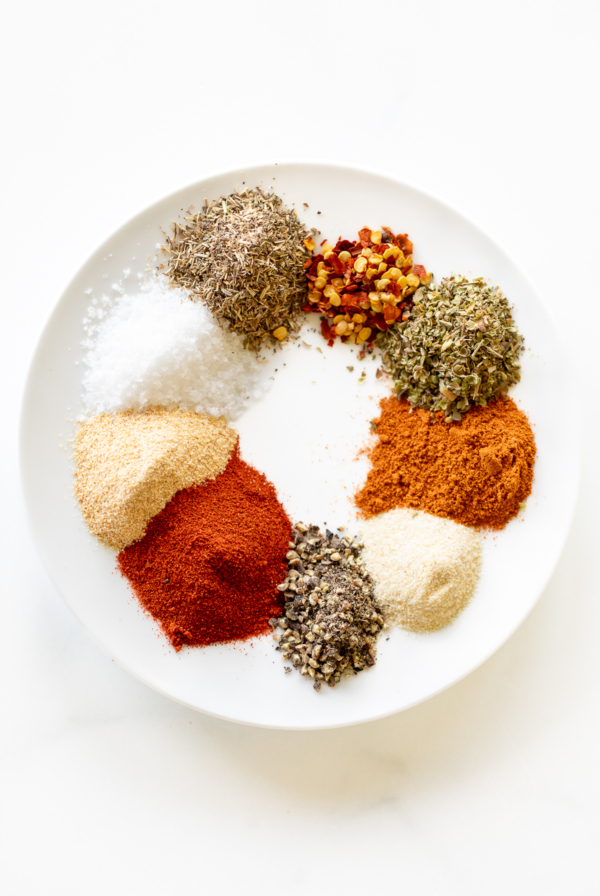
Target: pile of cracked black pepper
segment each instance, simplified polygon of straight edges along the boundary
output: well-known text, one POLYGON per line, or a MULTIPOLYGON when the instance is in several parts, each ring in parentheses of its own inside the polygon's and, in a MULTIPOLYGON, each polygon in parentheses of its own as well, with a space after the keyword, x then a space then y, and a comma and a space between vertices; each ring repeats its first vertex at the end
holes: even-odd
POLYGON ((275 631, 274 637, 278 642, 277 650, 302 674, 313 678, 315 690, 320 690, 323 680, 332 688, 346 675, 355 674, 375 664, 377 637, 385 624, 381 609, 374 600, 374 586, 361 557, 362 544, 348 536, 340 537, 327 530, 324 536, 317 526, 307 527, 300 522, 295 526, 287 557, 289 568, 288 578, 278 587, 285 599, 285 612, 281 618, 269 620, 274 629, 283 629, 283 634, 275 631))

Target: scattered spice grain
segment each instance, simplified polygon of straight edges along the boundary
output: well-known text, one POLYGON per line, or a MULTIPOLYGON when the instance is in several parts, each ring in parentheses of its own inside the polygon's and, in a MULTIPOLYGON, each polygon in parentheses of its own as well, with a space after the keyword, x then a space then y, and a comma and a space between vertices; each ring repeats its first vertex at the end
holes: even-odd
POLYGON ((245 347, 258 351, 263 340, 270 337, 281 341, 298 330, 307 288, 305 264, 311 255, 314 242, 294 211, 286 208, 279 196, 258 189, 236 192, 207 203, 201 212, 194 214, 190 211, 184 223, 173 222, 171 236, 167 236, 163 251, 168 256, 167 271, 171 285, 188 288, 192 297, 206 304, 222 325, 243 337, 245 347))
POLYGON ((76 462, 75 489, 88 530, 107 546, 119 550, 142 537, 150 519, 163 509, 177 491, 215 477, 226 467, 235 445, 238 435, 222 420, 182 410, 153 409, 142 412, 126 412, 113 415, 104 414, 94 417, 80 425, 76 436, 75 457, 76 462))
POLYGON ((390 397, 380 401, 381 415, 374 422, 377 440, 370 452, 371 467, 365 483, 355 496, 357 506, 367 518, 397 507, 411 507, 467 525, 501 530, 518 513, 522 504, 531 492, 536 451, 534 436, 527 417, 510 398, 496 400, 483 407, 475 407, 459 422, 448 423, 444 412, 431 413, 424 410, 413 410, 407 400, 390 397))

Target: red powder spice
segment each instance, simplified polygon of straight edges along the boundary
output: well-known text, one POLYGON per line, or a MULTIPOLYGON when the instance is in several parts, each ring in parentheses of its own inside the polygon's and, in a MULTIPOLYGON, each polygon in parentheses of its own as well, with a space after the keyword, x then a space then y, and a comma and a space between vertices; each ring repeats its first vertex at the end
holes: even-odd
POLYGON ((496 400, 485 406, 471 408, 460 422, 447 422, 444 413, 412 409, 407 400, 391 397, 380 400, 381 416, 373 422, 379 439, 370 452, 371 467, 365 483, 355 496, 355 501, 365 518, 399 507, 414 508, 470 526, 502 530, 518 513, 521 505, 531 493, 536 449, 533 432, 526 416, 510 398, 496 400))
POLYGON ((283 604, 276 586, 287 578, 286 554, 291 534, 291 523, 278 498, 274 487, 263 474, 242 460, 237 447, 225 469, 215 480, 180 491, 150 523, 143 538, 123 550, 118 556, 118 565, 145 609, 156 619, 177 651, 184 645, 203 645, 245 639, 270 631, 268 618, 281 615, 283 604))

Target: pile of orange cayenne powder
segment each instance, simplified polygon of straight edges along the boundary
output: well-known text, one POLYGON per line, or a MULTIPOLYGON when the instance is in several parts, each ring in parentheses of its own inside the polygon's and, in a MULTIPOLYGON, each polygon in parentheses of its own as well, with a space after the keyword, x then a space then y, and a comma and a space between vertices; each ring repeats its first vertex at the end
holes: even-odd
POLYGON ((483 407, 473 407, 460 422, 446 422, 445 414, 412 409, 407 400, 390 397, 381 400, 381 416, 373 422, 379 439, 370 452, 372 467, 363 486, 354 497, 357 505, 365 518, 399 507, 410 507, 469 526, 501 529, 517 515, 531 491, 536 450, 534 436, 528 419, 510 398, 496 400, 483 407))

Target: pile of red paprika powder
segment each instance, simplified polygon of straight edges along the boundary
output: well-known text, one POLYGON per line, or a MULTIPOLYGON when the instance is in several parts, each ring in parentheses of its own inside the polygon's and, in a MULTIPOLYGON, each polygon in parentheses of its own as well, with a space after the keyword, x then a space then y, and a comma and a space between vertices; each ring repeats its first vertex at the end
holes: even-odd
POLYGON ((281 615, 283 604, 276 586, 287 577, 286 553, 291 535, 291 523, 278 498, 274 487, 263 474, 242 460, 236 447, 225 470, 214 480, 178 492, 160 513, 152 519, 143 538, 124 549, 118 556, 118 568, 128 580, 142 605, 160 624, 176 651, 184 645, 205 645, 249 638, 269 631, 268 618, 281 615))

